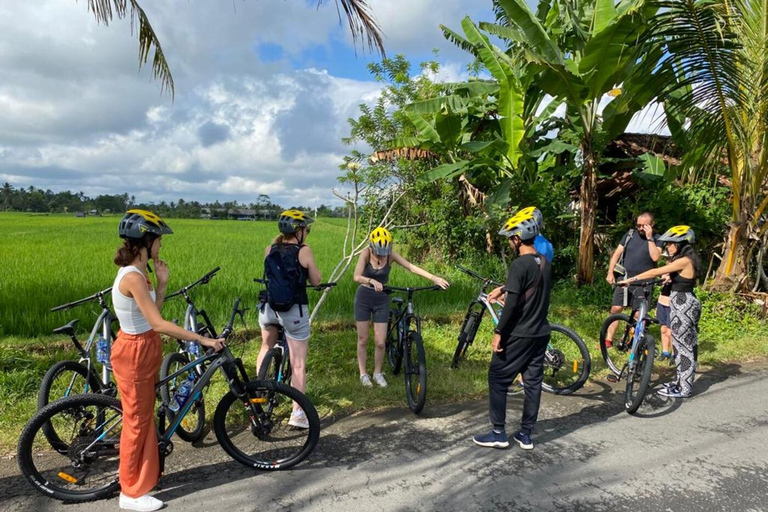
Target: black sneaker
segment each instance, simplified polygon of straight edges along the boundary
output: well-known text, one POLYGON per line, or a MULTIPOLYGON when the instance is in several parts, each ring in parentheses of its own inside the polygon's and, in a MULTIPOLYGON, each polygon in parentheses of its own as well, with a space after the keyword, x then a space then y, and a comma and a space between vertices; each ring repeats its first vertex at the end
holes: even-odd
POLYGON ((513 436, 514 440, 517 441, 521 448, 525 450, 533 450, 534 446, 532 441, 530 435, 520 431, 513 436))
POLYGON ((489 433, 484 435, 478 435, 473 437, 474 443, 480 446, 495 448, 506 448, 509 446, 508 437, 504 431, 498 432, 493 430, 489 433))

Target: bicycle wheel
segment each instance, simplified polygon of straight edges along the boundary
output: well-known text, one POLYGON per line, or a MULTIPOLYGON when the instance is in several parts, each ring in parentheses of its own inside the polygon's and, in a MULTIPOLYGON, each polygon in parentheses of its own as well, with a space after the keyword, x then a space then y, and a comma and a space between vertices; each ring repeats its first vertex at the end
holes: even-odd
MULTIPOLYGON (((202 393, 194 402, 191 408, 182 419, 175 433, 184 441, 193 443, 202 439, 205 434, 205 409, 204 398, 202 393)), ((166 355, 162 361, 160 376, 161 380, 179 371, 185 366, 191 362, 187 353, 175 352, 166 355)), ((163 402, 170 403, 177 388, 187 379, 189 374, 194 374, 197 381, 198 376, 194 368, 171 380, 160 388, 160 392, 163 402)), ((175 415, 171 410, 167 409, 167 418, 170 424, 174 421, 175 415)))
POLYGON ((637 411, 642 403, 649 385, 653 370, 653 364, 655 356, 655 340, 651 335, 645 334, 638 348, 636 358, 636 362, 633 369, 627 371, 627 379, 625 395, 625 407, 628 413, 633 414, 637 411))
MULTIPOLYGON (((38 397, 38 409, 42 409, 51 402, 64 397, 91 392, 97 392, 101 390, 102 386, 100 379, 93 371, 89 372, 86 366, 76 361, 63 361, 53 365, 46 373, 42 381, 38 397)), ((42 426, 46 439, 55 450, 66 450, 67 446, 56 432, 52 424, 47 423, 42 426)))
POLYGON ((482 315, 482 312, 474 311, 470 311, 465 317, 458 339, 458 343, 452 359, 451 368, 458 368, 459 362, 465 357, 467 349, 473 342, 479 327, 482 315))
POLYGON ((602 325, 600 333, 600 346, 602 357, 609 368, 616 376, 620 376, 625 366, 628 361, 633 339, 635 326, 635 321, 627 315, 622 313, 618 313, 609 316, 602 325), (617 322, 617 327, 614 333, 611 348, 607 347, 606 342, 606 337, 608 328, 613 322, 617 322))
POLYGON ((398 329, 395 321, 397 317, 395 312, 390 311, 390 315, 388 325, 386 344, 385 348, 387 356, 388 362, 392 370, 393 374, 397 375, 400 372, 402 363, 403 355, 400 350, 398 336, 398 329))
POLYGON ((280 369, 282 362, 282 352, 276 348, 271 348, 265 355, 258 373, 258 380, 271 380, 290 385, 291 377, 291 368, 289 360, 283 369, 283 374, 280 376, 280 369))
POLYGON ((575 332, 563 326, 551 324, 552 331, 544 362, 544 372, 542 384, 542 389, 555 394, 570 394, 582 387, 588 378, 591 368, 591 358, 585 343, 575 332))
POLYGON ((119 463, 119 442, 122 429, 122 411, 120 401, 107 395, 90 393, 72 396, 55 401, 36 413, 25 426, 19 440, 17 456, 20 470, 27 480, 43 495, 64 501, 82 502, 110 496, 119 489, 118 475, 119 463), (64 453, 44 449, 47 442, 42 426, 51 423, 69 448, 64 453))
POLYGON ((406 395, 410 409, 416 414, 420 413, 425 405, 427 389, 427 375, 426 360, 423 342, 420 334, 414 331, 410 331, 404 347, 405 371, 405 381, 406 395))
POLYGON ((231 391, 222 398, 217 407, 214 417, 213 429, 220 444, 226 453, 245 466, 266 470, 277 470, 290 468, 306 459, 315 447, 319 438, 320 428, 319 418, 315 408, 306 396, 293 388, 278 382, 255 380, 245 384, 247 401, 241 400, 231 391), (294 400, 305 412, 309 425, 309 429, 299 429, 288 425, 293 407, 294 400))

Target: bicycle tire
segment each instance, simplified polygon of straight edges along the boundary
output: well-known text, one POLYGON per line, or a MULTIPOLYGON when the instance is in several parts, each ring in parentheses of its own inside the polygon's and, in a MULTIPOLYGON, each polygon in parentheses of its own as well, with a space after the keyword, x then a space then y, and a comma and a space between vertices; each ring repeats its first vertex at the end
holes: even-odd
POLYGON ((638 349, 638 361, 633 371, 627 373, 627 381, 625 393, 625 408, 629 414, 634 414, 639 408, 643 401, 651 379, 655 354, 655 339, 650 335, 646 334, 641 341, 642 345, 638 349), (634 390, 634 384, 637 384, 637 390, 634 390))
POLYGON ((422 339, 420 334, 414 331, 410 331, 404 347, 405 371, 405 381, 406 395, 410 410, 416 414, 418 414, 422 411, 425 404, 427 391, 427 372, 425 352, 422 339))
POLYGON ((467 350, 474 340, 480 324, 482 312, 472 311, 465 316, 458 338, 458 343, 452 359, 451 368, 458 368, 459 363, 466 355, 467 350))
POLYGON ((394 312, 390 311, 389 320, 387 330, 387 336, 385 348, 389 365, 395 375, 399 374, 402 366, 403 354, 400 352, 398 344, 398 331, 397 326, 393 326, 393 323, 396 317, 394 312))
POLYGON ((282 363, 282 352, 276 348, 271 348, 265 355, 258 373, 258 380, 270 380, 284 383, 290 386, 291 372, 290 362, 288 361, 285 368, 285 372, 282 379, 278 380, 280 371, 280 367, 282 363))
POLYGON ((618 377, 620 377, 631 348, 635 322, 630 316, 622 313, 619 313, 608 316, 601 326, 600 335, 600 348, 602 357, 609 369, 618 377), (608 327, 614 322, 621 322, 614 334, 613 347, 609 349, 606 345, 606 338, 608 327), (620 340, 615 336, 620 334, 620 340))
MULTIPOLYGON (((204 396, 201 394, 184 417, 175 432, 179 438, 187 442, 192 443, 199 441, 205 436, 205 407, 204 396)), ((191 362, 188 353, 173 352, 166 355, 162 362, 160 373, 160 379, 162 380, 176 372, 191 362)), ((172 388, 175 390, 174 384, 177 378, 160 387, 160 392, 163 403, 170 404, 173 395, 172 388)), ((167 408, 167 419, 171 424, 175 417, 174 412, 167 408)), ((190 372, 195 372, 193 368, 190 372)), ((180 375, 179 380, 183 380, 180 375)))
MULTIPOLYGON (((98 376, 92 370, 89 372, 88 368, 81 363, 76 361, 62 361, 53 365, 46 373, 42 381, 38 395, 38 402, 37 406, 38 410, 42 409, 50 403, 66 396, 74 396, 71 392, 67 395, 59 397, 55 397, 51 401, 51 393, 60 377, 68 372, 78 375, 88 384, 88 389, 83 388, 84 392, 99 392, 102 388, 102 383, 98 376)), ((58 451, 67 450, 68 447, 63 442, 50 423, 46 423, 43 427, 43 432, 51 447, 58 451)), ((70 378, 64 378, 62 382, 66 383, 70 378)))
POLYGON ((287 469, 300 463, 308 457, 314 449, 319 439, 320 423, 316 409, 306 396, 290 386, 272 381, 253 380, 246 383, 243 387, 252 404, 256 400, 263 400, 269 411, 258 405, 257 419, 264 430, 254 431, 251 415, 251 404, 245 404, 231 391, 222 397, 215 412, 213 426, 215 434, 223 450, 236 461, 246 466, 263 470, 278 470, 287 469), (235 431, 234 435, 245 433, 244 440, 257 439, 268 441, 275 439, 275 426, 294 437, 306 432, 306 440, 294 449, 286 456, 275 456, 280 447, 268 450, 266 455, 259 457, 247 454, 233 442, 230 430, 235 431), (294 400, 304 411, 309 424, 309 429, 293 429, 286 425, 294 400), (228 418, 229 411, 233 411, 233 418, 228 418), (288 416, 279 416, 286 411, 288 416))
POLYGON ((544 368, 544 376, 541 387, 548 392, 561 395, 568 395, 583 387, 589 376, 591 369, 591 358, 587 347, 585 343, 576 332, 561 325, 551 324, 552 334, 559 333, 566 337, 563 341, 569 339, 577 346, 576 351, 571 347, 562 347, 557 344, 552 347, 559 352, 555 366, 549 366, 545 359, 544 368), (558 386, 554 384, 556 375, 560 370, 571 371, 579 375, 575 381, 565 386, 558 386), (554 371, 552 378, 548 383, 547 371, 554 371), (576 367, 576 371, 571 370, 576 367))
MULTIPOLYGON (((88 468, 74 468, 69 457, 77 454, 68 454, 62 464, 67 471, 43 470, 41 466, 50 460, 51 454, 35 453, 35 439, 46 423, 56 422, 57 415, 67 419, 67 411, 82 410, 93 407, 101 411, 95 415, 103 417, 105 409, 113 410, 116 414, 109 417, 112 422, 118 415, 122 419, 122 409, 120 401, 116 398, 106 395, 94 393, 89 393, 63 398, 51 403, 36 413, 28 422, 23 429, 18 443, 17 458, 20 471, 35 489, 45 496, 68 502, 82 502, 96 500, 110 496, 119 490, 118 470, 119 466, 118 448, 120 439, 105 443, 102 450, 92 450, 84 463, 88 468), (83 490, 83 483, 92 477, 91 467, 98 461, 100 455, 93 455, 111 453, 109 464, 113 469, 105 479, 105 484, 94 489, 83 490), (68 483, 76 489, 61 487, 57 485, 58 480, 68 483), (71 482, 65 478, 75 479, 72 474, 83 473, 77 482, 71 482), (48 473, 54 478, 45 478, 48 473)), ((71 444, 78 442, 89 443, 94 437, 82 439, 80 435, 71 444)), ((94 423, 90 420, 85 420, 81 428, 89 427, 94 423)))

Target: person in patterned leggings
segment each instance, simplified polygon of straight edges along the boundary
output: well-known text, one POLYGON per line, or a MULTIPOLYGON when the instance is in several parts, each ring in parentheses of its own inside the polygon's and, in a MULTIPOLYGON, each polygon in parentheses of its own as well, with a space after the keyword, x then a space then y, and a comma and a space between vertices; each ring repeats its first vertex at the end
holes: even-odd
POLYGON ((665 384, 658 394, 673 398, 687 398, 691 396, 698 345, 698 324, 701 313, 701 305, 694 292, 697 276, 700 270, 700 260, 693 247, 695 236, 693 230, 688 226, 674 226, 658 239, 665 244, 670 255, 670 262, 665 266, 644 272, 618 284, 627 284, 634 281, 653 278, 669 273, 672 281, 670 300, 670 326, 674 346, 677 352, 676 360, 677 374, 675 381, 665 384))

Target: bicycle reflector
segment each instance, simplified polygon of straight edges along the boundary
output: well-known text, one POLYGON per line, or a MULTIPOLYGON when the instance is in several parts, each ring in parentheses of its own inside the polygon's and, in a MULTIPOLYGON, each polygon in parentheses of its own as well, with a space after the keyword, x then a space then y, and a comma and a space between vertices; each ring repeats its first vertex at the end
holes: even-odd
POLYGON ((259 397, 257 398, 252 398, 250 399, 250 403, 257 404, 263 404, 267 402, 267 399, 263 397, 259 397))
POLYGON ((57 476, 62 479, 72 484, 76 484, 78 483, 78 479, 70 475, 63 472, 59 472, 57 476))

